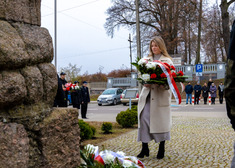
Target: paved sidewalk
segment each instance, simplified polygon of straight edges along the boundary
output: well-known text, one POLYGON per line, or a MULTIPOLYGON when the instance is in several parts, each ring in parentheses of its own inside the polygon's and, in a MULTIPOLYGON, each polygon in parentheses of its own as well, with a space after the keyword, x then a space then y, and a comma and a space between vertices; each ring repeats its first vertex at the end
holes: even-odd
MULTIPOLYGON (((157 153, 158 148, 158 144, 153 141, 149 142, 150 152, 150 156, 146 158, 140 160, 145 164, 146 168, 228 168, 230 167, 233 154, 234 130, 232 129, 228 119, 226 118, 208 118, 192 117, 178 116, 173 118, 173 125, 171 133, 171 140, 166 142, 166 149, 165 158, 161 160, 158 160, 155 158, 157 153)), ((141 149, 141 142, 136 142, 137 136, 137 129, 126 134, 122 135, 118 137, 104 142, 99 145, 102 150, 102 146, 109 150, 115 151, 122 151, 129 155, 137 156, 141 149)))

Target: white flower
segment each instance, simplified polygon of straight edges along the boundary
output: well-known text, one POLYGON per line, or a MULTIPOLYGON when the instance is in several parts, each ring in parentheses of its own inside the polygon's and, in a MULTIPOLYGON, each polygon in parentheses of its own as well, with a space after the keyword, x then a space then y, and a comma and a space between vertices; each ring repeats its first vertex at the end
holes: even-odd
POLYGON ((97 153, 98 149, 98 146, 94 146, 94 145, 89 144, 84 147, 85 149, 90 151, 90 152, 94 154, 97 153))
POLYGON ((113 162, 115 158, 112 154, 108 153, 103 157, 103 159, 105 164, 109 164, 113 162))
POLYGON ((150 69, 156 69, 156 64, 152 62, 148 62, 146 65, 147 68, 150 69))
POLYGON ((148 63, 149 59, 145 58, 143 58, 138 61, 138 65, 143 65, 148 63))
POLYGON ((145 81, 150 80, 150 75, 148 74, 144 74, 140 77, 145 81))
POLYGON ((128 156, 129 159, 131 160, 136 164, 138 164, 138 159, 136 157, 132 156, 128 156))
POLYGON ((128 160, 124 160, 123 162, 123 166, 124 168, 128 168, 134 165, 133 164, 132 162, 128 160))
POLYGON ((124 157, 125 157, 125 153, 121 151, 117 151, 116 153, 121 156, 124 157))
POLYGON ((79 86, 75 86, 75 89, 79 89, 79 86))

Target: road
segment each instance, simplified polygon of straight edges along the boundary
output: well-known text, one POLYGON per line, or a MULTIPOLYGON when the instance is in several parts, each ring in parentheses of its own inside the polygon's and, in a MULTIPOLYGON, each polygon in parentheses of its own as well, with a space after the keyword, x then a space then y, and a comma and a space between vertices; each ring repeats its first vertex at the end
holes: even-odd
MULTIPOLYGON (((205 105, 201 103, 202 104, 191 106, 193 105, 185 105, 184 101, 181 105, 177 105, 173 102, 171 106, 172 116, 176 116, 197 117, 218 117, 225 118, 227 117, 225 104, 218 104, 218 103, 214 105, 205 105)), ((115 106, 111 105, 99 106, 95 103, 90 103, 88 106, 88 110, 87 115, 88 119, 85 120, 88 121, 104 121, 115 122, 117 114, 122 111, 125 111, 130 106, 124 106, 121 104, 115 106)), ((79 115, 79 119, 80 117, 82 115, 79 115)))

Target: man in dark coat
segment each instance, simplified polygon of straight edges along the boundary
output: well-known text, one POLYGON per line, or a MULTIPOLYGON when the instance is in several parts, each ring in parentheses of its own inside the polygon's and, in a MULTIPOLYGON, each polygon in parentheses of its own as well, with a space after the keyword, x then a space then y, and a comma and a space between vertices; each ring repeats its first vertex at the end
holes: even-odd
POLYGON ((199 86, 200 82, 196 82, 198 83, 194 86, 195 100, 195 104, 199 104, 199 99, 201 92, 201 90, 202 88, 200 84, 199 86))
POLYGON ((67 90, 66 92, 66 87, 65 86, 67 82, 65 79, 65 75, 67 75, 63 72, 61 72, 60 75, 60 82, 62 83, 62 87, 64 94, 64 100, 62 104, 63 105, 59 107, 67 107, 68 92, 67 90))
POLYGON ((223 104, 223 100, 224 90, 224 86, 222 82, 221 82, 219 86, 218 85, 219 97, 220 104, 223 104))
POLYGON ((207 104, 207 100, 208 96, 209 88, 208 88, 206 83, 204 83, 204 86, 202 88, 202 96, 204 99, 204 104, 207 104))
POLYGON ((74 82, 75 85, 77 85, 72 88, 71 89, 71 96, 73 108, 75 108, 80 109, 80 105, 82 101, 82 99, 81 86, 80 88, 78 84, 80 83, 77 81, 74 82))
POLYGON ((210 87, 213 82, 211 78, 210 78, 207 85, 210 90, 210 87))
POLYGON ((85 81, 83 81, 83 85, 81 89, 82 93, 82 98, 81 111, 82 117, 83 119, 87 119, 87 116, 86 118, 88 103, 90 102, 90 98, 89 91, 87 86, 87 82, 85 81))
POLYGON ((186 94, 186 104, 188 104, 188 98, 190 98, 190 104, 192 104, 192 97, 193 87, 190 83, 189 81, 187 86, 186 84, 185 90, 186 94))
POLYGON ((217 89, 217 88, 214 83, 212 83, 209 90, 211 95, 211 100, 212 104, 215 104, 215 99, 217 95, 216 93, 217 89))
POLYGON ((63 107, 64 105, 64 96, 65 98, 64 92, 62 87, 62 83, 58 75, 57 76, 58 84, 57 93, 55 98, 53 107, 63 107))
MULTIPOLYGON (((235 19, 232 26, 232 29, 230 35, 230 42, 228 54, 227 59, 226 75, 225 80, 225 96, 226 102, 227 114, 229 118, 233 128, 235 131, 235 105, 234 101, 235 97, 235 59, 235 19)), ((231 167, 235 167, 235 154, 232 161, 231 167)), ((234 145, 234 152, 235 150, 235 143, 234 145)))

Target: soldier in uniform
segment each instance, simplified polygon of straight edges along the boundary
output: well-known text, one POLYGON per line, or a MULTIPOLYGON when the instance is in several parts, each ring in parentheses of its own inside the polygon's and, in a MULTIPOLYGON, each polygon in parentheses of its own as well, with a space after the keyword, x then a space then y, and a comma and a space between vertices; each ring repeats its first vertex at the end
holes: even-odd
POLYGON ((66 73, 62 72, 60 74, 60 79, 59 79, 62 84, 64 99, 64 100, 61 104, 61 105, 58 106, 60 107, 67 107, 68 92, 67 90, 66 92, 66 88, 65 85, 67 82, 65 79, 66 73))
MULTIPOLYGON (((225 96, 226 102, 227 114, 229 118, 233 128, 235 131, 235 105, 234 101, 235 97, 235 59, 235 19, 232 26, 232 29, 230 35, 230 41, 228 54, 227 59, 226 75, 225 80, 225 96)), ((235 168, 235 156, 234 156, 232 160, 231 168, 235 168)), ((234 152, 235 150, 235 143, 234 145, 234 152)), ((233 154, 235 155, 235 153, 233 154)))
POLYGON ((90 102, 90 98, 89 91, 87 86, 87 82, 85 81, 83 81, 83 84, 81 89, 82 93, 82 98, 81 111, 82 117, 83 119, 87 119, 87 116, 86 118, 88 103, 90 102))

